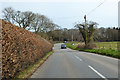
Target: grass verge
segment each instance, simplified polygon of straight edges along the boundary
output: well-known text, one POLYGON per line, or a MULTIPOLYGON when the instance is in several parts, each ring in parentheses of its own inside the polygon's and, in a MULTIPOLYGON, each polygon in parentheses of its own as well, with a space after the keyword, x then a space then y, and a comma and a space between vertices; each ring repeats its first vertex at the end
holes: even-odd
POLYGON ((120 51, 111 49, 81 49, 77 48, 77 44, 73 45, 71 44, 73 43, 66 43, 66 46, 69 48, 76 50, 82 51, 89 52, 97 54, 104 55, 116 58, 120 59, 120 51))
MULTIPOLYGON (((47 60, 50 55, 52 55, 53 51, 52 51, 48 53, 42 58, 37 62, 35 64, 31 65, 26 69, 23 71, 19 73, 18 72, 17 80, 19 80, 23 79, 28 78, 41 66, 44 62, 45 61, 47 60)), ((15 80, 16 80, 16 79, 15 78, 15 80)))

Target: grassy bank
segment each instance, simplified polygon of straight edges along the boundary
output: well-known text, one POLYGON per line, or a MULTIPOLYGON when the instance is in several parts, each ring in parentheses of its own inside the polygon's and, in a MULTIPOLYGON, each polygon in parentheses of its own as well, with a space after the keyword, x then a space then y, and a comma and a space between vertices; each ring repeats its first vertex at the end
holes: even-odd
MULTIPOLYGON (((54 52, 52 51, 48 53, 42 58, 37 62, 35 64, 31 65, 26 69, 18 74, 17 78, 18 80, 21 79, 28 78, 41 66, 44 62, 45 61, 46 61, 49 56, 54 52)), ((16 79, 15 78, 15 80, 16 80, 16 79)))
POLYGON ((66 46, 72 49, 82 51, 94 53, 108 56, 116 58, 119 58, 120 60, 120 51, 112 49, 81 49, 77 48, 78 43, 73 43, 76 45, 72 45, 72 43, 66 43, 66 46))

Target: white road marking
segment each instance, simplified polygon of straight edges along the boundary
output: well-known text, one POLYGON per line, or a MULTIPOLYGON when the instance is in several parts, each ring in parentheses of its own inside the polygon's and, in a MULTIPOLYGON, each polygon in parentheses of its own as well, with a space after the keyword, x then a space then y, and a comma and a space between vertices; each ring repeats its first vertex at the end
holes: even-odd
POLYGON ((78 57, 78 56, 74 56, 81 61, 83 60, 78 57))
POLYGON ((108 79, 96 70, 91 66, 89 65, 87 66, 91 69, 100 76, 100 77, 106 79, 104 80, 108 80, 108 79))

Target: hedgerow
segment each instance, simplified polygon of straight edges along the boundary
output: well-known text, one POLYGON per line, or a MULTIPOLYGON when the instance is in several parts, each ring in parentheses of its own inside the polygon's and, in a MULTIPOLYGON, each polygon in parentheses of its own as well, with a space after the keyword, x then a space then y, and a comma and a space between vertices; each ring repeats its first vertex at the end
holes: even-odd
POLYGON ((42 38, 42 37, 35 34, 24 29, 11 24, 12 23, 5 22, 3 19, 2 21, 2 25, 1 24, 0 26, 2 26, 2 74, 2 78, 12 78, 16 76, 18 72, 20 72, 25 69, 30 65, 35 63, 36 61, 40 59, 47 53, 52 50, 52 44, 46 40, 42 38))

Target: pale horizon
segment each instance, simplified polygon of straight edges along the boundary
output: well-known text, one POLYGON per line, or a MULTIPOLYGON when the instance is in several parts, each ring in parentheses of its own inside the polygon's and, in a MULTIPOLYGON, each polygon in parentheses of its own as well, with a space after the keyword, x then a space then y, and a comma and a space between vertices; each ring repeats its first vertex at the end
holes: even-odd
POLYGON ((46 16, 52 20, 55 23, 59 25, 63 28, 69 28, 67 29, 73 28, 76 22, 84 22, 84 18, 83 20, 84 15, 88 15, 87 16, 88 21, 93 21, 98 23, 99 24, 98 27, 117 27, 118 25, 118 1, 120 0, 91 0, 91 3, 90 0, 65 0, 67 1, 61 0, 28 0, 16 0, 18 1, 12 0, 1 0, 1 10, 2 10, 7 7, 11 7, 16 10, 25 11, 33 11, 31 12, 42 14, 46 16), (98 5, 102 3, 103 2, 104 2, 101 6, 94 10, 98 5), (93 9, 93 12, 90 11, 92 11, 93 9))

